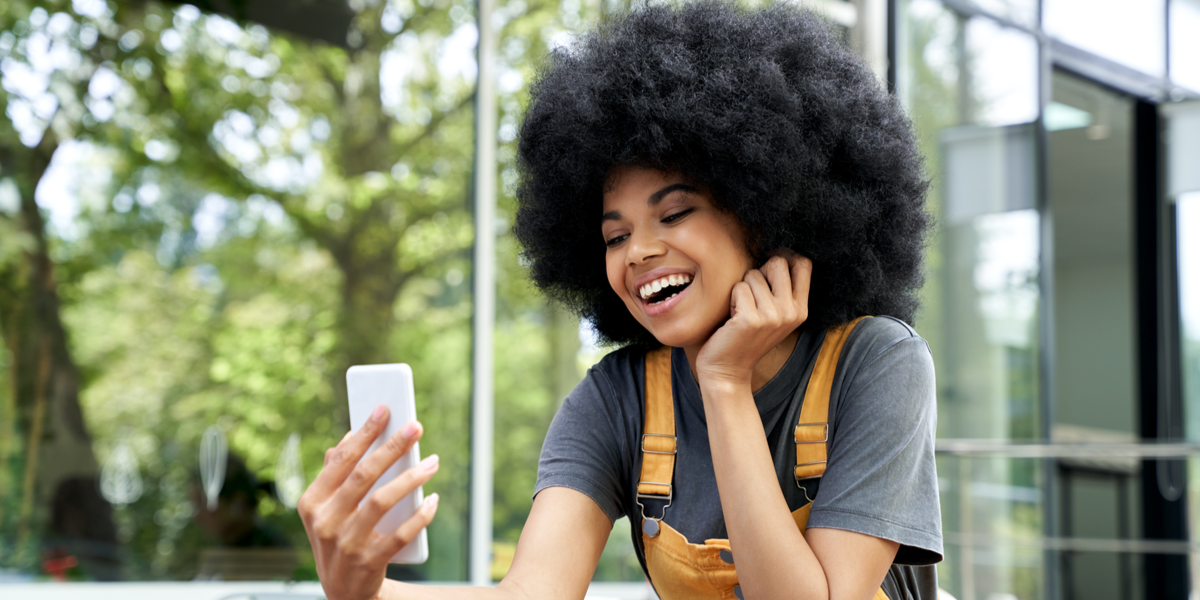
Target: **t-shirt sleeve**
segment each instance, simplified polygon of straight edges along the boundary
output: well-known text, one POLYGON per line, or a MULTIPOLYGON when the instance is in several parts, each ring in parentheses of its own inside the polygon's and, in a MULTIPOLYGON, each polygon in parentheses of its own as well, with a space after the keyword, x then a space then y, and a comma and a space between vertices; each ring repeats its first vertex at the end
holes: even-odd
POLYGON ((540 456, 534 496, 545 488, 558 486, 570 488, 581 492, 593 499, 612 521, 626 515, 626 510, 621 482, 629 480, 626 474, 629 468, 624 458, 623 444, 627 437, 618 399, 606 374, 599 367, 592 367, 586 376, 568 395, 552 420, 540 456))
POLYGON ((906 335, 883 344, 879 351, 870 351, 842 384, 827 467, 811 512, 809 526, 849 530, 901 543, 895 564, 930 565, 942 559, 941 518, 934 452, 936 429, 936 392, 932 358, 926 342, 905 328, 906 335))

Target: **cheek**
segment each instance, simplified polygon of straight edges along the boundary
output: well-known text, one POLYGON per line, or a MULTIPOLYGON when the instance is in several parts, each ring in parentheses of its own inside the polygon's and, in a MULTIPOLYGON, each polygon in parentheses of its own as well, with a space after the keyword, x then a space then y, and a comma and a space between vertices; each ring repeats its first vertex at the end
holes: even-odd
POLYGON ((606 255, 606 273, 609 285, 618 296, 625 300, 627 295, 625 290, 623 262, 619 252, 609 250, 606 255))

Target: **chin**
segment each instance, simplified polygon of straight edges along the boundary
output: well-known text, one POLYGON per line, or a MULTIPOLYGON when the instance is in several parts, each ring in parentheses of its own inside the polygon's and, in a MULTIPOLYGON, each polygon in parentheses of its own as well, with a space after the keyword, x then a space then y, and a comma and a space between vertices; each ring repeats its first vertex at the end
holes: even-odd
POLYGON ((703 331, 690 328, 686 330, 682 330, 675 328, 669 328, 665 330, 656 330, 648 329, 653 336, 661 343, 666 346, 677 347, 698 347, 703 345, 710 337, 715 328, 708 329, 703 331))

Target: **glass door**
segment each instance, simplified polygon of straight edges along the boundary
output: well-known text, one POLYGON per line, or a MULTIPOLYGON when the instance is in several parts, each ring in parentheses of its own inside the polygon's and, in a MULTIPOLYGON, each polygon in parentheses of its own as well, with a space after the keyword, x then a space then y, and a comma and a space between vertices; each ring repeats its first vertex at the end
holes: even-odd
MULTIPOLYGON (((1175 288, 1178 305, 1177 333, 1178 363, 1179 367, 1177 380, 1182 401, 1186 440, 1192 444, 1200 442, 1200 167, 1200 101, 1190 101, 1163 106, 1166 159, 1166 209, 1168 232, 1174 234, 1168 256, 1174 259, 1175 288)), ((1200 492, 1194 488, 1188 489, 1188 532, 1194 532, 1200 523, 1200 492)), ((1197 589, 1197 576, 1200 572, 1200 554, 1190 554, 1193 596, 1197 589)), ((1193 458, 1188 461, 1188 474, 1191 481, 1200 481, 1200 459, 1193 458)))
MULTIPOLYGON (((1134 107, 1134 100, 1058 70, 1051 77, 1051 101, 1045 109, 1047 198, 1045 213, 1051 221, 1048 263, 1052 269, 1052 313, 1054 349, 1051 374, 1054 401, 1049 434, 1053 443, 1130 444, 1139 440, 1136 305, 1134 107)), ((1056 555, 1062 598, 1134 598, 1143 581, 1139 563, 1133 554, 1102 549, 1099 541, 1141 538, 1137 504, 1141 463, 1133 457, 1091 458, 1058 458, 1055 473, 1057 531, 1049 532, 1065 540, 1097 540, 1093 543, 1073 543, 1056 555)))

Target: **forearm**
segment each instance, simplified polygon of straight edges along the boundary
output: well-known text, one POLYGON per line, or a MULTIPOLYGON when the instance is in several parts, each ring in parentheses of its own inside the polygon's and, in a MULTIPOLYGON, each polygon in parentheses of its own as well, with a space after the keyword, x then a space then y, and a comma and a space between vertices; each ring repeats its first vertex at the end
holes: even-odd
POLYGON ((779 487, 774 465, 749 384, 707 384, 701 381, 714 469, 730 543, 734 553, 739 580, 746 597, 755 599, 788 598, 824 600, 829 597, 827 579, 820 562, 797 527, 779 487))
POLYGON ((388 580, 381 591, 379 600, 528 600, 530 596, 522 592, 519 586, 501 584, 495 587, 451 587, 420 585, 388 580))
POLYGON ((386 580, 379 600, 500 600, 583 599, 612 527, 611 521, 595 502, 580 492, 562 486, 543 489, 536 497, 529 517, 523 529, 512 565, 508 573, 496 587, 461 587, 451 588, 415 585, 386 580), (567 526, 571 528, 570 543, 562 543, 562 533, 567 526))

